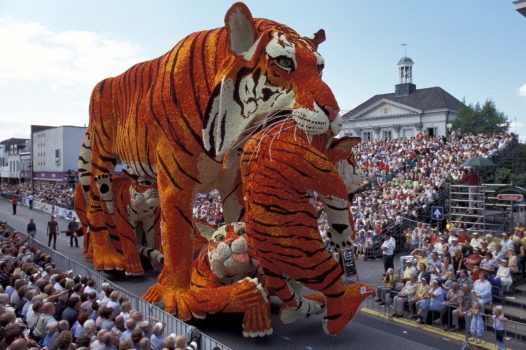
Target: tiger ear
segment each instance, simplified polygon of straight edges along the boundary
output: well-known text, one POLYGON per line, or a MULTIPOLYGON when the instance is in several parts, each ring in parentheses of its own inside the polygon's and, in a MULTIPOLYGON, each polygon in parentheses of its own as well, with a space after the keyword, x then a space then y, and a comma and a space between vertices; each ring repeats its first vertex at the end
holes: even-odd
POLYGON ((230 48, 233 53, 240 55, 250 49, 256 40, 256 30, 254 21, 251 13, 247 6, 244 3, 238 2, 232 5, 225 15, 225 26, 227 30, 230 44, 230 48))
POLYGON ((129 177, 130 178, 134 181, 137 181, 139 178, 139 176, 130 172, 125 169, 122 169, 122 171, 124 175, 129 177))
POLYGON ((326 37, 324 29, 319 29, 318 31, 308 38, 314 45, 316 51, 318 48, 318 46, 326 40, 326 37))
POLYGON ((194 220, 194 227, 197 232, 202 236, 209 240, 213 237, 212 236, 217 229, 218 228, 205 222, 200 220, 196 220, 195 222, 194 220))

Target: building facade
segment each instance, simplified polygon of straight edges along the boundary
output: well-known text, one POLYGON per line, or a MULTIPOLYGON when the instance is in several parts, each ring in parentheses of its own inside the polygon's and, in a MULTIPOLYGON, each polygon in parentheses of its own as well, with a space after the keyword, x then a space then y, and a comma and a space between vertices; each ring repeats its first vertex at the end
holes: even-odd
POLYGON ((21 164, 21 155, 29 152, 30 140, 21 138, 11 138, 0 142, 0 178, 2 183, 13 183, 22 182, 26 179, 25 174, 27 164, 21 164))
POLYGON ((359 136, 365 141, 397 138, 404 137, 414 137, 418 133, 423 133, 432 136, 443 136, 447 134, 448 128, 456 117, 458 110, 462 103, 456 98, 440 87, 417 89, 413 81, 413 74, 412 70, 414 62, 408 57, 402 57, 397 64, 398 70, 399 82, 395 87, 395 92, 375 95, 352 110, 342 116, 343 122, 342 132, 344 135, 359 136))
POLYGON ((68 173, 72 171, 76 173, 79 152, 86 129, 85 127, 69 126, 61 126, 57 127, 45 126, 32 126, 32 131, 31 136, 33 153, 32 158, 33 180, 58 181, 63 181, 68 173))

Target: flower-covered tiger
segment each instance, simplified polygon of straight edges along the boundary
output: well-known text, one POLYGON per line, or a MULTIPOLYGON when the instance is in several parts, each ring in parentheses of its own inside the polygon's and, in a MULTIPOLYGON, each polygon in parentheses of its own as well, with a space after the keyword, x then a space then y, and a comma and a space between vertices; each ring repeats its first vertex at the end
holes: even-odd
POLYGON ((241 169, 246 210, 245 217, 247 237, 251 253, 259 262, 265 274, 265 283, 271 294, 277 295, 283 302, 281 317, 284 322, 289 322, 303 315, 319 312, 324 307, 324 330, 329 334, 336 334, 354 317, 363 300, 374 292, 369 286, 358 284, 345 286, 342 280, 342 267, 326 250, 318 230, 316 210, 311 201, 313 194, 317 193, 325 204, 330 221, 328 235, 332 246, 338 249, 349 245, 352 232, 348 196, 350 192, 337 169, 352 167, 352 148, 357 142, 348 138, 336 139, 319 136, 311 138, 298 128, 294 121, 284 121, 267 128, 250 138, 244 146, 241 169), (322 293, 323 297, 318 301, 304 298, 297 287, 297 282, 322 293))
MULTIPOLYGON (((112 239, 117 251, 123 254, 123 266, 118 268, 124 270, 127 275, 140 275, 144 272, 140 256, 150 257, 149 255, 161 250, 160 233, 159 195, 156 185, 147 180, 141 179, 134 175, 125 172, 125 174, 116 176, 106 175, 95 176, 95 183, 101 194, 101 201, 109 200, 113 202, 115 214, 114 219, 115 225, 108 227, 109 235, 112 239)), ((89 232, 85 235, 84 246, 86 256, 93 256, 95 247, 91 240, 93 233, 89 232)), ((84 196, 76 196, 76 204, 77 212, 81 221, 85 216, 85 205, 84 196)), ((151 258, 153 266, 156 261, 151 258)), ((81 190, 77 186, 77 191, 81 190)))
POLYGON ((113 173, 115 165, 121 160, 130 165, 134 174, 157 183, 160 195, 161 233, 164 251, 164 266, 157 283, 143 296, 150 302, 164 301, 166 310, 185 320, 192 317, 187 303, 192 259, 192 203, 196 194, 218 188, 221 194, 226 222, 239 221, 243 207, 240 188, 239 164, 236 152, 247 136, 261 126, 283 117, 294 120, 300 130, 311 136, 328 133, 337 134, 341 127, 338 105, 332 92, 320 77, 325 63, 316 48, 326 38, 322 30, 310 37, 303 37, 287 26, 267 19, 254 19, 245 4, 235 3, 226 13, 224 27, 190 34, 164 55, 152 60, 135 65, 121 75, 103 80, 94 87, 90 103, 90 119, 79 158, 79 178, 86 201, 86 218, 83 225, 89 227, 91 242, 94 246, 93 265, 100 269, 124 269, 124 259, 107 233, 116 224, 113 200, 102 200, 94 177, 113 173), (228 154, 231 161, 225 167, 221 159, 228 154))

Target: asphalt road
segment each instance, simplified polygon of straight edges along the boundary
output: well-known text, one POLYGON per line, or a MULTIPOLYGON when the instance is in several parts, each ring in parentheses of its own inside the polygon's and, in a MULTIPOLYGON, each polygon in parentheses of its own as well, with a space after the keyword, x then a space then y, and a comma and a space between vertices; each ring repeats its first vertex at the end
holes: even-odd
MULTIPOLYGON (((241 334, 241 318, 237 315, 211 315, 205 320, 194 323, 199 329, 233 349, 257 349, 261 348, 278 349, 365 349, 373 347, 377 349, 403 349, 410 350, 445 349, 449 350, 461 348, 460 343, 411 328, 406 328, 390 321, 359 313, 352 323, 345 328, 339 335, 331 337, 324 334, 321 324, 321 317, 315 317, 289 325, 281 325, 277 315, 279 305, 273 302, 273 315, 274 335, 261 339, 244 339, 241 334)), ((31 211, 27 207, 18 206, 18 215, 11 215, 11 204, 7 201, 0 198, 0 220, 5 221, 15 229, 24 232, 30 217, 34 218, 37 226, 37 240, 47 245, 46 226, 50 215, 35 210, 31 211)), ((132 278, 119 277, 108 275, 109 279, 137 295, 141 295, 155 282, 157 273, 148 270, 145 276, 132 278)), ((360 276, 360 280, 374 284, 378 283, 381 278, 381 262, 358 261, 358 269, 360 276)), ((82 242, 80 248, 69 248, 69 238, 63 234, 59 234, 57 241, 57 250, 63 254, 87 266, 91 266, 90 262, 85 260, 82 254, 82 242)), ((67 221, 57 217, 61 231, 67 228, 67 221)))

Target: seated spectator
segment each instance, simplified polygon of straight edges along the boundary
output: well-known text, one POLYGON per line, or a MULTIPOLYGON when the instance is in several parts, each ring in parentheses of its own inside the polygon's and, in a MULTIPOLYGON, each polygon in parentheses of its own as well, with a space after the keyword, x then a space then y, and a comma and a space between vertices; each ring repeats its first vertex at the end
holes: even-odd
POLYGON ((479 233, 477 232, 473 232, 472 239, 471 239, 469 244, 472 249, 480 249, 481 243, 483 242, 482 238, 479 237, 479 233))
POLYGON ((163 323, 159 322, 156 322, 152 330, 152 334, 150 338, 152 350, 162 350, 164 341, 163 331, 164 333, 164 327, 163 323))
POLYGON ((394 274, 394 272, 393 268, 388 268, 386 274, 384 278, 384 286, 377 287, 377 294, 378 298, 374 301, 379 302, 380 302, 380 305, 385 305, 387 299, 386 298, 386 294, 390 292, 395 286, 395 283, 398 279, 398 275, 394 274))
POLYGON ((136 323, 134 319, 133 318, 129 318, 125 323, 126 325, 126 329, 122 334, 120 337, 120 341, 125 341, 123 340, 131 339, 132 332, 134 331, 136 327, 136 323))
POLYGON ((401 291, 394 296, 393 303, 393 310, 392 317, 403 317, 403 313, 405 304, 407 304, 409 300, 413 299, 416 293, 416 290, 418 285, 416 276, 416 272, 410 275, 410 278, 405 284, 401 291))
POLYGON ((491 252, 487 251, 485 255, 485 258, 481 260, 481 262, 479 266, 480 270, 487 272, 489 276, 490 275, 494 274, 496 269, 498 265, 495 261, 491 252))
POLYGON ((473 283, 471 279, 470 279, 466 270, 463 269, 459 271, 459 277, 456 279, 460 286, 467 285, 471 288, 473 283))
POLYGON ((424 323, 427 317, 428 311, 441 311, 444 300, 445 295, 443 290, 441 287, 441 283, 437 280, 433 280, 431 283, 431 288, 429 292, 429 299, 420 300, 416 305, 417 309, 417 323, 424 323))
POLYGON ((492 298, 492 290, 491 283, 487 279, 487 273, 483 271, 479 275, 479 279, 474 282, 472 292, 475 296, 477 298, 477 302, 482 305, 487 304, 491 304, 492 298))
POLYGON ((471 291, 471 287, 467 284, 462 285, 462 296, 460 302, 459 308, 452 310, 452 317, 451 321, 453 330, 457 331, 460 330, 460 320, 465 320, 467 325, 469 325, 471 320, 470 311, 474 301, 476 303, 476 297, 471 291))
POLYGON ((415 267, 414 266, 413 261, 414 260, 410 259, 406 261, 406 266, 403 272, 402 281, 405 282, 406 282, 411 279, 411 276, 414 275, 416 276, 417 271, 415 267))
POLYGON ((413 318, 417 318, 417 314, 416 314, 415 310, 417 303, 423 300, 429 299, 429 293, 431 289, 428 280, 428 276, 424 277, 421 277, 416 289, 414 297, 409 299, 408 301, 410 317, 413 318))
POLYGON ((451 326, 452 312, 458 308, 462 302, 463 292, 458 283, 454 282, 451 286, 446 295, 445 300, 441 309, 441 315, 442 325, 444 326, 444 330, 448 331, 451 326))
POLYGON ((508 263, 508 267, 509 267, 512 274, 520 272, 519 271, 519 269, 518 258, 514 248, 509 248, 507 249, 508 263))
POLYGON ((502 290, 504 293, 508 293, 511 286, 512 286, 513 282, 511 274, 511 270, 508 265, 508 263, 506 259, 501 259, 501 263, 498 269, 496 274, 496 278, 500 283, 502 290))

